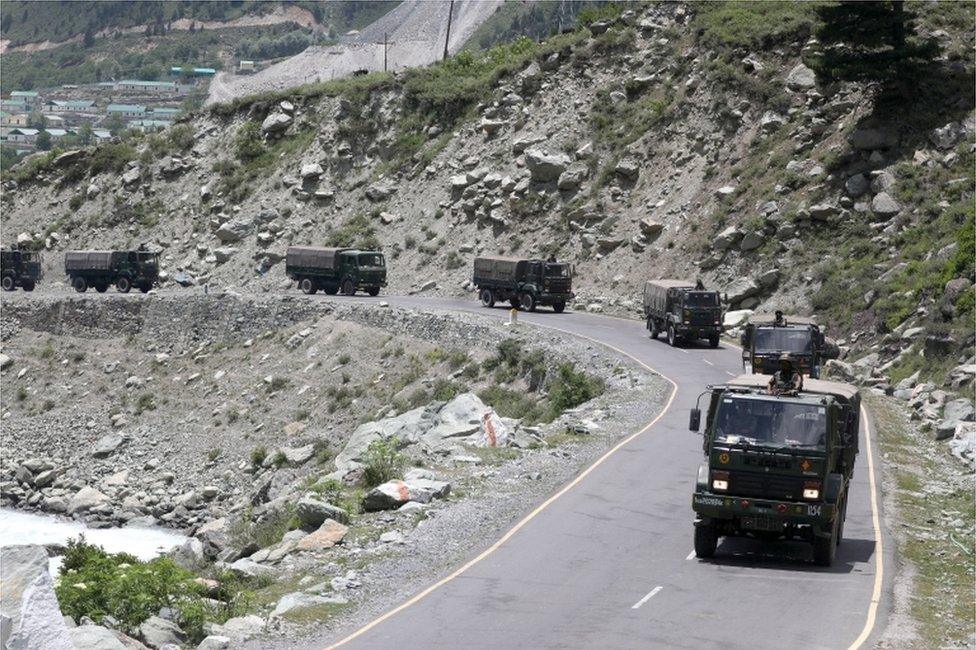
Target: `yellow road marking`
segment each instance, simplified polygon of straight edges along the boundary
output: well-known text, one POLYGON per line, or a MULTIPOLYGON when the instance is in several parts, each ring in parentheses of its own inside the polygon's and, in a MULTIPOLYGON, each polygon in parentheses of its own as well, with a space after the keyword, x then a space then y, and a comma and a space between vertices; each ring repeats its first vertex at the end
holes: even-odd
POLYGON ((884 566, 883 557, 883 542, 877 498, 877 490, 873 454, 871 446, 871 425, 866 409, 862 404, 861 411, 865 426, 865 436, 867 444, 867 457, 870 488, 870 500, 872 511, 872 522, 876 541, 875 558, 875 577, 872 595, 865 624, 860 634, 850 646, 848 650, 855 650, 861 647, 869 637, 874 627, 881 598, 884 566))

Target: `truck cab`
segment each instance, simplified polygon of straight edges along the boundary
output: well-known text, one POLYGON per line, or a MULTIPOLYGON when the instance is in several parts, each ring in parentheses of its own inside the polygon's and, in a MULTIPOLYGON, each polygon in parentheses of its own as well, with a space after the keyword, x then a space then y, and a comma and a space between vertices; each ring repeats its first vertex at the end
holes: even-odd
POLYGON ((19 286, 26 291, 32 291, 42 276, 40 254, 33 251, 13 249, 0 251, 0 284, 5 291, 12 291, 19 286))
MULTIPOLYGON (((696 514, 694 540, 696 554, 700 559, 714 556, 720 537, 747 537, 761 540, 798 539, 811 543, 816 564, 830 566, 843 533, 848 491, 858 449, 860 396, 856 388, 847 384, 810 379, 798 393, 774 395, 767 393, 768 375, 743 375, 724 384, 711 386, 701 395, 708 399, 703 438, 704 459, 699 468, 691 505, 696 514)), ((699 431, 702 412, 697 408, 691 411, 690 430, 699 431)))
POLYGON ((760 373, 772 374, 777 368, 777 359, 784 353, 789 353, 798 371, 813 378, 819 378, 823 362, 832 356, 825 337, 816 322, 808 318, 791 316, 787 317, 760 316, 751 318, 749 323, 744 327, 740 338, 744 371, 748 373, 760 373))

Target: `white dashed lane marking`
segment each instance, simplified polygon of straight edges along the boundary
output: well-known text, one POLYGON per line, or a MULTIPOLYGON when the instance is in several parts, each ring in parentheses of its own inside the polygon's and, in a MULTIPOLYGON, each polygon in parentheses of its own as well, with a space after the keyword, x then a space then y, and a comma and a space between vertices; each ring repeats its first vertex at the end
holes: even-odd
POLYGON ((636 603, 632 607, 632 609, 638 609, 659 592, 664 588, 661 586, 657 586, 653 589, 636 603))

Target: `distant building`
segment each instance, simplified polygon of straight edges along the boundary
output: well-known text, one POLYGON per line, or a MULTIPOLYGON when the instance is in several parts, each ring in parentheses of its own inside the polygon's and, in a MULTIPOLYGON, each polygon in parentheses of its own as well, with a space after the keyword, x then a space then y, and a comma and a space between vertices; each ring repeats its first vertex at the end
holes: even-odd
POLYGON ((133 120, 128 123, 128 127, 138 129, 144 131, 166 128, 172 125, 172 121, 167 120, 145 119, 133 120))
POLYGON ((95 107, 94 101, 90 100, 48 100, 44 105, 45 110, 52 113, 80 113, 93 111, 95 107))
POLYGON ((154 119, 172 119, 179 115, 182 111, 182 109, 175 107, 153 107, 151 111, 154 119))
POLYGON ((38 129, 21 127, 11 129, 6 133, 5 142, 24 144, 34 144, 39 131, 38 129))
POLYGON ((117 114, 126 119, 135 118, 142 118, 147 114, 147 110, 145 106, 141 105, 119 104, 109 104, 106 111, 109 116, 117 114))
POLYGON ((64 126, 66 122, 64 117, 60 115, 54 114, 44 114, 44 118, 47 126, 56 127, 60 128, 64 126))
POLYGON ((32 106, 38 103, 39 99, 39 94, 35 91, 13 91, 10 95, 9 101, 26 105, 32 106))
POLYGON ((147 92, 159 94, 175 94, 178 90, 176 83, 167 81, 122 80, 114 83, 115 89, 119 91, 128 91, 147 92))
POLYGON ((252 60, 241 60, 239 63, 239 67, 238 69, 239 73, 253 73, 256 69, 255 62, 252 60))
POLYGON ((48 128, 44 130, 50 135, 52 141, 57 141, 64 137, 70 132, 61 128, 48 128))
POLYGON ((172 66, 169 73, 174 76, 208 77, 212 77, 216 74, 216 70, 212 68, 197 67, 189 68, 185 68, 181 66, 172 66))
POLYGON ((10 113, 4 110, 0 110, 0 122, 5 126, 20 127, 24 127, 28 126, 29 120, 29 114, 24 112, 10 113))

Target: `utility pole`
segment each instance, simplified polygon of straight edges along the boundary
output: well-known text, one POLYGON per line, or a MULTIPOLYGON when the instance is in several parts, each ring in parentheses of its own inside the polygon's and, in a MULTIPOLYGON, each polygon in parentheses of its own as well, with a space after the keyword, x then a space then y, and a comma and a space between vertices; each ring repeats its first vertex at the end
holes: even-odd
POLYGON ((382 43, 375 43, 383 45, 383 58, 384 56, 383 65, 383 71, 387 73, 387 56, 388 46, 392 43, 389 43, 388 38, 388 34, 384 31, 383 39, 382 43))
POLYGON ((453 8, 454 4, 454 0, 450 0, 448 17, 446 37, 445 40, 443 56, 442 60, 446 60, 448 56, 448 51, 450 36, 452 21, 453 8))

